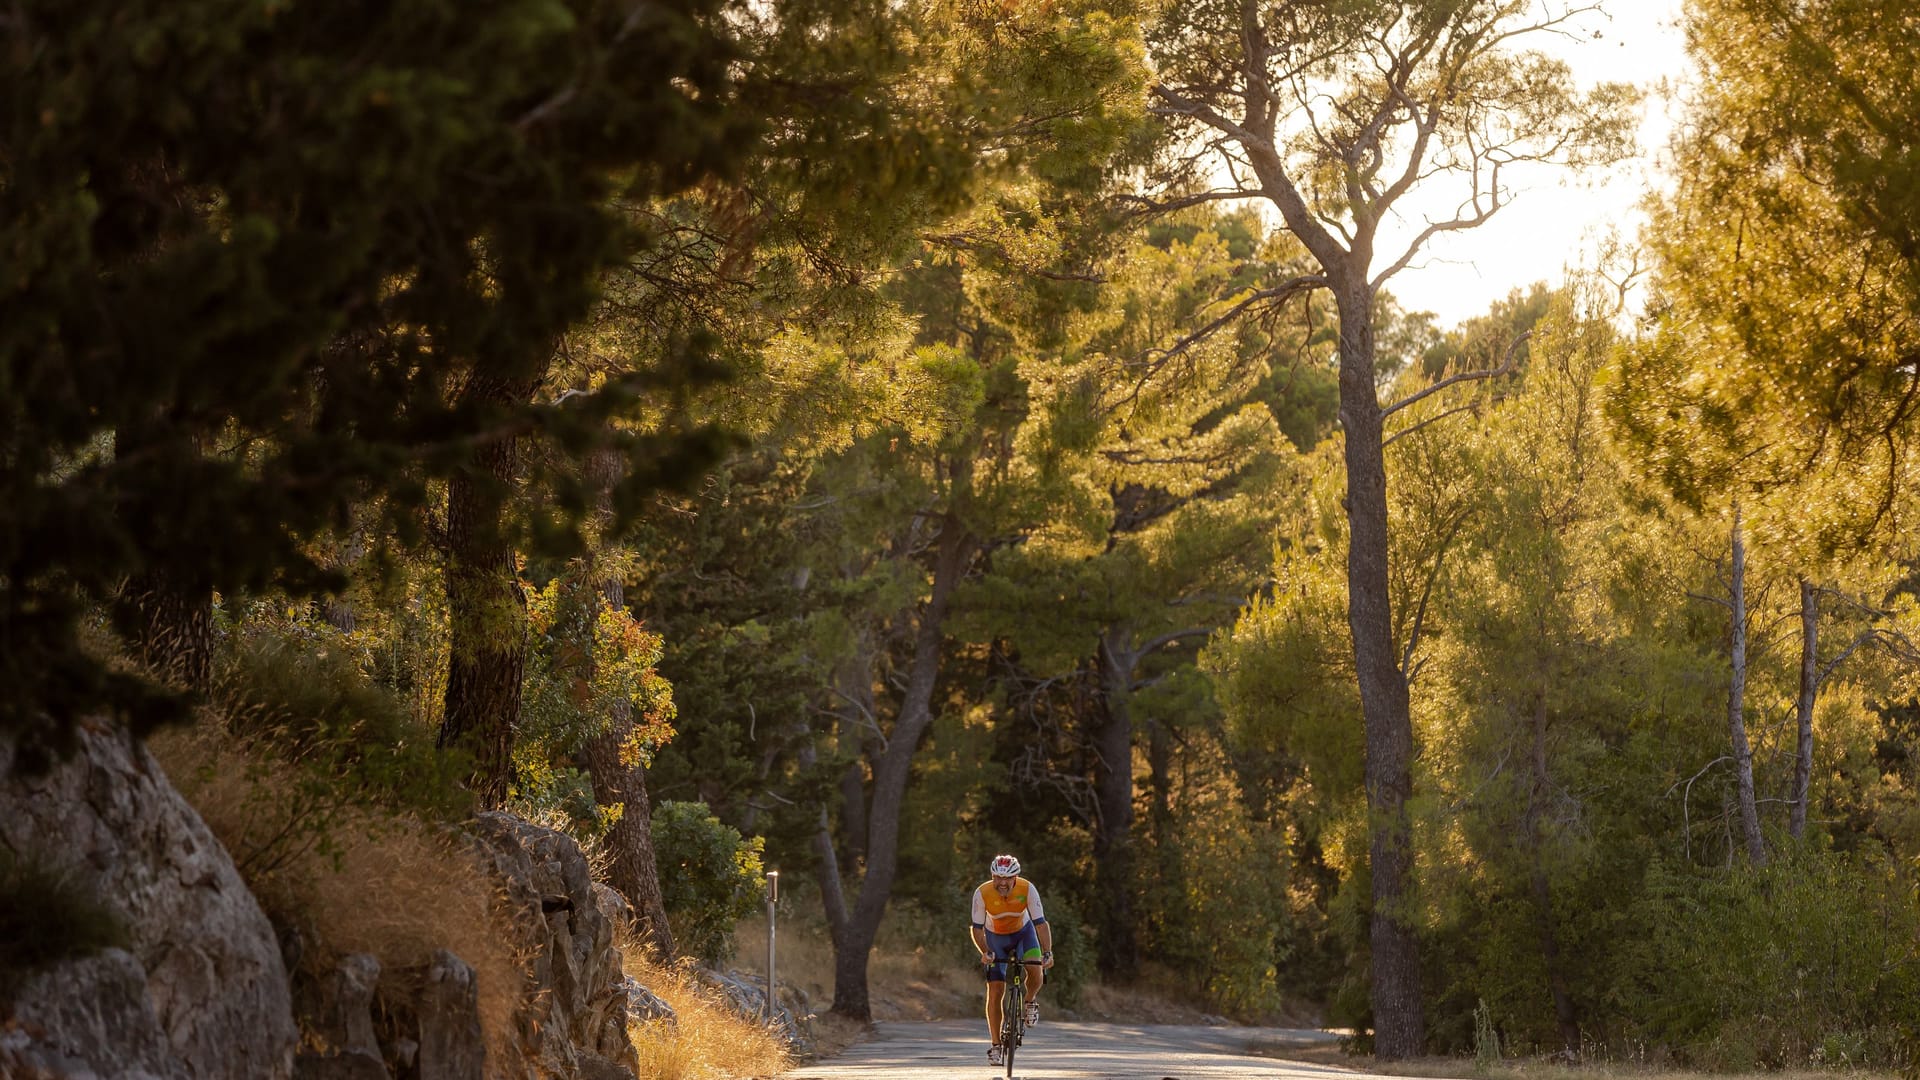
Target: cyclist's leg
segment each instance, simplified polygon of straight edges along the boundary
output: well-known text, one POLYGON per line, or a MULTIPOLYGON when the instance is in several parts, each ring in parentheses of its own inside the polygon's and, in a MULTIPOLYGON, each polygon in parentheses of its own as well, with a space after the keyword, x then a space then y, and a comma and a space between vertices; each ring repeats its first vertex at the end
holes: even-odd
MULTIPOLYGON (((1005 991, 1008 964, 1003 963, 983 965, 985 977, 986 1018, 991 1043, 996 1046, 1000 1044, 1003 1019, 1002 1001, 1005 991)), ((1011 935, 998 935, 988 930, 986 934, 989 953, 997 956, 1006 955, 1010 947, 1011 935)))
POLYGON ((1043 954, 1034 925, 1030 924, 1017 935, 1019 955, 1024 962, 1026 976, 1025 983, 1025 996, 1029 1003, 1036 1002, 1045 980, 1045 971, 1042 959, 1043 954))

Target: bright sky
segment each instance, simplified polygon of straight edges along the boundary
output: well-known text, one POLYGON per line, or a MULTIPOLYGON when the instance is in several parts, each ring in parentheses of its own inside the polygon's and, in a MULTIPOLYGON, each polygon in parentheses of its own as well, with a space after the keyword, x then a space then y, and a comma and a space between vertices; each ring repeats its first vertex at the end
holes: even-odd
MULTIPOLYGON (((1681 0, 1603 0, 1605 14, 1584 16, 1578 37, 1538 37, 1534 46, 1567 60, 1582 86, 1607 81, 1640 83, 1649 92, 1642 106, 1639 156, 1601 175, 1577 176, 1545 166, 1511 176, 1518 197, 1480 228, 1438 237, 1427 247, 1427 256, 1391 279, 1387 287, 1406 309, 1434 311, 1443 327, 1484 312, 1491 302, 1538 280, 1560 281, 1566 269, 1592 265, 1596 239, 1611 227, 1630 240, 1640 221, 1636 205, 1649 189, 1661 184, 1659 167, 1670 128, 1670 100, 1660 95, 1656 83, 1684 79, 1690 70, 1680 26, 1681 0)), ((1421 225, 1419 213, 1448 217, 1459 195, 1452 193, 1421 206, 1409 199, 1399 233, 1384 233, 1378 251, 1396 256, 1421 225)))

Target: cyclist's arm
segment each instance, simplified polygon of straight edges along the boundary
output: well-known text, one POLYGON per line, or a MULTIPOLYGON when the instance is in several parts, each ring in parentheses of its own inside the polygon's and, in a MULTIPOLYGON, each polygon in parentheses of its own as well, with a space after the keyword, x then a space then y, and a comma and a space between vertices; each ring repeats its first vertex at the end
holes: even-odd
POLYGON ((1042 921, 1035 924, 1036 932, 1043 951, 1044 960, 1050 963, 1052 958, 1053 946, 1051 926, 1048 922, 1042 921))
POLYGON ((985 931, 985 906, 981 894, 976 889, 972 901, 972 915, 970 929, 970 934, 974 944, 984 960, 989 955, 985 931))

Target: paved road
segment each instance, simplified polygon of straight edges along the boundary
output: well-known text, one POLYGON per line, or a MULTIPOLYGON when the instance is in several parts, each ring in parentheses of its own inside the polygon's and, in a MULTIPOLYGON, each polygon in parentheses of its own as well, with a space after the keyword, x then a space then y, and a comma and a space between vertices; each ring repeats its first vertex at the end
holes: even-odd
MULTIPOLYGON (((1246 1055, 1248 1046, 1312 1045, 1333 1043, 1335 1036, 1314 1030, 1159 1026, 1067 1022, 1045 1023, 1029 1033, 1015 1060, 1016 1080, 1225 1080, 1241 1078, 1290 1078, 1294 1080, 1353 1080, 1353 1070, 1246 1055)), ((787 1080, 989 1080, 1004 1073, 986 1063, 984 1023, 977 1021, 948 1021, 928 1023, 880 1022, 875 1036, 834 1058, 791 1071, 787 1080)))

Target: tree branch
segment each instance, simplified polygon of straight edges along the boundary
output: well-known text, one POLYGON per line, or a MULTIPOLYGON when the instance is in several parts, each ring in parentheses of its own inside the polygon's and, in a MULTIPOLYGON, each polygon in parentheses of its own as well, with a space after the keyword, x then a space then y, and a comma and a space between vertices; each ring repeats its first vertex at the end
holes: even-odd
POLYGON ((1382 418, 1390 415, 1450 386, 1465 382, 1478 381, 1497 377, 1511 372, 1517 363, 1520 348, 1531 336, 1533 331, 1529 330, 1517 336, 1509 346, 1506 357, 1498 368, 1459 373, 1441 380, 1407 397, 1383 407, 1382 418))

